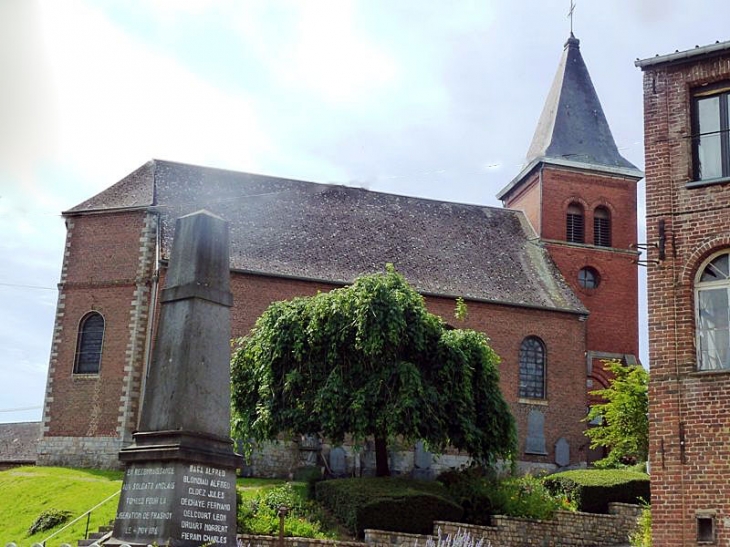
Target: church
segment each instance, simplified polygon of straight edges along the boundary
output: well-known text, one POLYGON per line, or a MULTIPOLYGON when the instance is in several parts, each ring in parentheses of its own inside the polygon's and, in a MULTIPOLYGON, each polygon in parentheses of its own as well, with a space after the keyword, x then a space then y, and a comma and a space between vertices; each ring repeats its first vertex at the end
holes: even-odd
MULTIPOLYGON (((528 152, 526 166, 500 192, 501 208, 422 199, 341 186, 272 177, 153 159, 107 189, 63 213, 67 231, 47 383, 38 464, 119 468, 118 451, 129 444, 137 427, 176 218, 204 208, 229 221, 231 247, 232 335, 244 336, 271 302, 343 287, 362 274, 380 271, 390 262, 424 297, 429 310, 454 326, 485 332, 500 358, 501 387, 515 417, 519 435, 518 461, 547 470, 586 463, 596 457, 589 449, 583 420, 591 400, 590 391, 607 385, 601 360, 616 359, 635 364, 638 351, 637 201, 636 184, 644 175, 619 153, 575 37, 570 34, 528 152), (463 320, 453 318, 456 298, 464 298, 469 312, 463 320)), ((278 444, 278 455, 254 458, 251 471, 258 475, 287 475, 297 466, 296 442, 278 444)), ((466 456, 445 454, 434 459, 446 468, 466 456)))

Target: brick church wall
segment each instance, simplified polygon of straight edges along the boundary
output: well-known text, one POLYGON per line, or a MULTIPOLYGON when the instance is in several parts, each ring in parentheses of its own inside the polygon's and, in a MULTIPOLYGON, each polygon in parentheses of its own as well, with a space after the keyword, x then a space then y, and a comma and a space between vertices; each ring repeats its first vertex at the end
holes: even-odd
MULTIPOLYGON (((155 289, 156 216, 150 212, 127 212, 70 216, 62 273, 44 416, 44 436, 40 443, 39 460, 41 464, 86 465, 97 467, 118 467, 117 451, 129 442, 136 426, 145 361, 150 349, 145 343, 148 327, 149 304, 155 289), (100 373, 92 375, 74 374, 73 369, 79 323, 86 313, 93 310, 101 313, 106 322, 100 373)), ((453 319, 455 301, 451 298, 426 297, 429 309, 457 327, 473 328, 487 333, 495 350, 502 356, 501 375, 504 394, 512 408, 522 435, 521 457, 536 464, 554 467, 554 445, 560 437, 565 437, 571 447, 571 460, 577 462, 584 457, 585 440, 580 420, 585 415, 586 405, 583 383, 575 380, 585 376, 585 323, 573 314, 468 301, 469 314, 463 324, 453 319), (533 334, 544 340, 547 350, 547 399, 543 401, 521 400, 517 398, 519 346, 523 338, 533 334), (523 454, 528 413, 535 409, 544 414, 547 456, 523 454)), ((233 336, 239 336, 248 332, 257 318, 271 302, 333 289, 335 284, 234 272, 231 281, 234 303, 231 314, 233 336)), ((164 287, 164 267, 157 287, 164 287)))
POLYGON ((686 186, 692 179, 690 93, 707 84, 730 81, 730 51, 722 56, 666 65, 649 66, 644 69, 644 103, 647 197, 647 236, 649 242, 659 243, 659 222, 666 225, 666 259, 661 261, 658 248, 650 248, 649 259, 655 262, 648 269, 649 340, 651 368, 650 389, 650 453, 652 484, 652 511, 654 544, 664 546, 696 544, 698 516, 713 520, 716 544, 726 544, 730 539, 730 400, 730 372, 698 372, 695 339, 694 279, 703 261, 716 251, 730 248, 730 191, 726 183, 692 188, 686 186))
POLYGON ((80 465, 116 467, 117 453, 124 442, 129 442, 135 423, 145 349, 150 284, 154 265, 155 219, 153 214, 137 211, 67 218, 66 251, 64 255, 46 393, 43 435, 39 447, 39 463, 49 465, 80 465), (82 318, 91 311, 99 312, 105 319, 104 341, 99 374, 75 374, 73 370, 79 326, 82 318))

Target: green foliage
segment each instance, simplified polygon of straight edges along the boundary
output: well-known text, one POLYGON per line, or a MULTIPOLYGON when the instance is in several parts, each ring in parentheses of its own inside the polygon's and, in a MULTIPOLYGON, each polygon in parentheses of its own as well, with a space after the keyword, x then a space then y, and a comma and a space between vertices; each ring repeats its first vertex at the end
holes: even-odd
POLYGON ((334 532, 330 531, 331 523, 322 510, 313 502, 306 500, 305 485, 299 484, 286 483, 279 486, 258 492, 253 499, 245 500, 239 504, 237 523, 239 533, 266 535, 278 535, 280 519, 279 514, 279 508, 283 506, 287 507, 288 512, 285 518, 284 532, 286 536, 327 539, 334 539, 334 532))
POLYGON ((454 316, 457 320, 464 321, 468 314, 468 309, 466 303, 462 297, 458 297, 456 300, 454 316))
POLYGON ((446 488, 441 483, 400 478, 373 478, 343 479, 319 482, 316 486, 316 498, 331 511, 345 527, 362 538, 364 528, 373 528, 411 533, 431 533, 435 519, 459 520, 462 514, 461 508, 449 498, 446 488))
POLYGON ((650 498, 650 488, 648 475, 621 469, 593 469, 591 470, 576 470, 557 473, 544 478, 543 483, 553 494, 562 495, 575 502, 580 511, 596 513, 608 513, 608 502, 639 503, 650 498))
POLYGON ((642 511, 638 519, 638 526, 636 531, 629 538, 631 547, 652 547, 651 523, 651 508, 648 504, 644 504, 642 511))
POLYGON ((42 512, 29 527, 27 535, 30 536, 37 533, 49 530, 59 525, 64 523, 71 517, 72 513, 68 511, 56 509, 47 509, 42 512))
POLYGON ((398 274, 389 267, 386 273, 359 277, 351 286, 310 297, 274 303, 262 314, 248 338, 239 339, 232 361, 233 436, 261 441, 273 439, 281 432, 320 433, 339 444, 348 433, 358 442, 370 436, 382 439, 400 438, 409 443, 423 438, 435 452, 449 445, 468 451, 473 457, 488 462, 512 456, 516 443, 514 420, 499 388, 498 359, 483 334, 468 330, 448 330, 441 319, 427 311, 423 298, 398 274))
POLYGON ((499 515, 546 520, 552 518, 557 509, 575 510, 577 506, 561 493, 552 493, 542 484, 541 480, 530 475, 515 477, 498 478, 482 472, 477 468, 468 468, 464 470, 444 473, 438 479, 448 486, 451 497, 461 504, 464 510, 463 522, 480 525, 490 525, 491 515, 499 515))
POLYGON ((557 509, 575 510, 576 506, 569 498, 559 493, 554 494, 544 486, 541 480, 530 475, 504 479, 494 484, 491 497, 493 514, 534 519, 545 520, 552 519, 557 509))
POLYGON ((603 425, 590 428, 585 432, 591 440, 591 448, 606 447, 610 449, 608 456, 596 462, 595 466, 607 468, 646 461, 648 453, 648 373, 640 366, 626 366, 617 361, 605 361, 605 366, 614 376, 608 388, 591 392, 604 399, 606 403, 594 405, 590 410, 586 422, 602 417, 603 425))

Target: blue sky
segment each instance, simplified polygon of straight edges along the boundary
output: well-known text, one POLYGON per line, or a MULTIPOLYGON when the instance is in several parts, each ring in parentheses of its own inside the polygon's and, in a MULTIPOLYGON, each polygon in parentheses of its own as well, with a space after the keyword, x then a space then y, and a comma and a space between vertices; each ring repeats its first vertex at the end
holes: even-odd
MULTIPOLYGON (((490 1, 282 0, 0 0, 0 179, 0 345, 0 423, 40 419, 65 234, 61 212, 104 189, 152 157, 317 181, 361 186, 375 190, 464 202, 499 205, 494 195, 520 170, 569 30, 567 0, 490 1)), ((578 0, 573 27, 618 145, 627 159, 643 168, 641 75, 633 60, 729 39, 730 4, 724 0, 578 0)), ((648 359, 643 332, 642 360, 648 359)))

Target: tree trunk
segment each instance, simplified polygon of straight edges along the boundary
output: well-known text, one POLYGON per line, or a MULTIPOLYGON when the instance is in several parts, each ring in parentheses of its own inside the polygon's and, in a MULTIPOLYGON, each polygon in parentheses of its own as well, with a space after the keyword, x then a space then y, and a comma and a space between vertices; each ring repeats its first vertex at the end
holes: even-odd
POLYGON ((388 458, 387 441, 385 437, 376 435, 375 438, 376 471, 376 476, 379 477, 390 476, 388 458))

